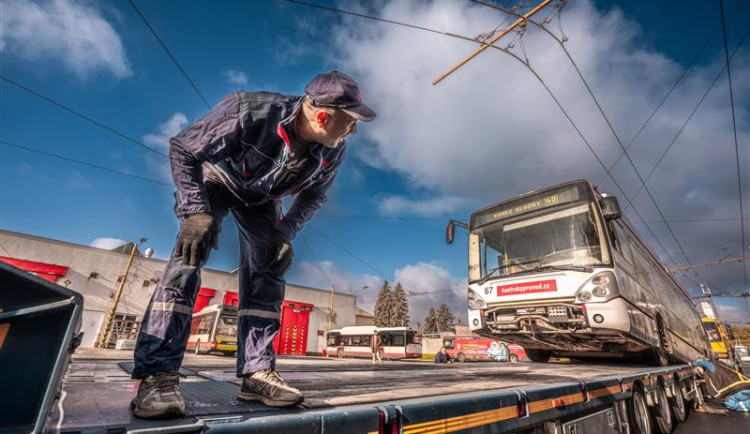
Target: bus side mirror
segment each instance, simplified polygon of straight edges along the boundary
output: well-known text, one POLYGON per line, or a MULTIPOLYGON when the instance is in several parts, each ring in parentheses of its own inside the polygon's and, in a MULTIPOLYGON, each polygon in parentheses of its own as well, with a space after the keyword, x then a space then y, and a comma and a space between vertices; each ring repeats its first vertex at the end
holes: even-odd
POLYGON ((601 199, 600 204, 603 216, 605 220, 611 220, 618 219, 622 217, 622 212, 618 201, 616 197, 608 196, 601 199))
POLYGON ((468 224, 454 220, 450 220, 446 228, 446 233, 445 238, 447 244, 452 244, 454 240, 455 234, 455 226, 457 225, 462 227, 468 230, 468 224))

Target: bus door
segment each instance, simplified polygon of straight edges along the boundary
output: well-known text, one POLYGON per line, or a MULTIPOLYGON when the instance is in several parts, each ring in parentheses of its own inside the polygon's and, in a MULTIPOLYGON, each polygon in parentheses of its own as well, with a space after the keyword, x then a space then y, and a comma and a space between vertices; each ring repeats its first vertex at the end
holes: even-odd
POLYGON ((292 355, 303 356, 306 354, 309 319, 309 313, 313 309, 313 305, 311 304, 285 300, 282 304, 281 319, 281 326, 279 332, 274 340, 274 350, 277 355, 292 355))

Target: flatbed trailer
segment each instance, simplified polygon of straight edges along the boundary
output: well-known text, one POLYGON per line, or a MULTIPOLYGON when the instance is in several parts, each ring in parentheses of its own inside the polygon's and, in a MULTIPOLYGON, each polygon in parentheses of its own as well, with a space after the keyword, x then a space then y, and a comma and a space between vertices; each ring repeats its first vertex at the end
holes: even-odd
POLYGON ((236 400, 241 381, 234 375, 234 358, 186 355, 180 387, 187 404, 187 414, 183 419, 154 421, 134 419, 128 406, 138 386, 128 373, 133 364, 127 352, 107 350, 84 350, 84 354, 73 358, 64 378, 60 396, 53 406, 46 424, 46 432, 138 432, 212 432, 296 433, 407 433, 470 432, 546 432, 550 433, 657 432, 677 417, 685 419, 690 400, 700 399, 694 369, 687 365, 655 368, 634 364, 556 362, 547 364, 482 362, 442 365, 424 361, 391 361, 375 366, 364 360, 319 358, 280 358, 277 368, 289 384, 300 389, 306 398, 304 403, 293 408, 279 409, 236 400))

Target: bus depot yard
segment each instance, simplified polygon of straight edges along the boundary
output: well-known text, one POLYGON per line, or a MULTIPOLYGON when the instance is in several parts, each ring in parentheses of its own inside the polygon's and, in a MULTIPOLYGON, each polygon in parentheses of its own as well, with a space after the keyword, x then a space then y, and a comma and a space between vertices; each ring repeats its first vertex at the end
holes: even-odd
MULTIPOLYGON (((378 410, 399 408, 408 413, 410 408, 423 411, 400 416, 400 432, 450 432, 461 429, 457 422, 462 419, 466 430, 474 426, 482 432, 479 422, 488 423, 514 417, 522 422, 515 427, 521 428, 536 418, 550 418, 549 412, 563 414, 565 409, 580 412, 587 403, 599 405, 610 403, 619 395, 626 393, 625 387, 651 387, 641 382, 647 372, 670 371, 676 376, 693 370, 684 365, 678 368, 653 368, 642 364, 553 362, 544 364, 523 362, 514 363, 474 362, 437 365, 427 360, 388 360, 382 365, 373 365, 368 358, 279 357, 277 368, 289 383, 303 392, 305 400, 301 406, 285 409, 273 409, 258 403, 243 403, 236 399, 240 384, 235 375, 235 362, 233 357, 186 354, 182 371, 181 388, 187 404, 187 415, 184 419, 153 421, 134 418, 128 406, 138 386, 128 373, 132 366, 132 352, 81 348, 76 351, 63 382, 63 394, 51 411, 47 425, 51 432, 131 432, 137 430, 167 432, 236 431, 276 433, 289 432, 389 432, 378 426, 378 410), (422 431, 408 427, 419 418, 440 420, 444 429, 422 431), (524 396, 523 407, 503 405, 509 396, 524 396), (496 412, 485 410, 486 400, 491 403, 496 412), (467 416, 451 416, 451 410, 467 416), (588 385, 584 397, 581 384, 588 385)), ((725 416, 694 413, 687 422, 678 427, 678 432, 701 432, 689 429, 700 423, 711 426, 714 433, 744 432, 750 420, 746 414, 735 413, 725 416)))

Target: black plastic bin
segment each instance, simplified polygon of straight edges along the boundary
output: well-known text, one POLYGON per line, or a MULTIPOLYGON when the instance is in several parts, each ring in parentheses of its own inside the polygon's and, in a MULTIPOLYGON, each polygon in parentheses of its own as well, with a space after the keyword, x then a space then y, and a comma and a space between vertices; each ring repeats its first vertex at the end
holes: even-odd
POLYGON ((70 360, 70 356, 80 340, 79 330, 83 304, 83 298, 80 294, 42 279, 16 267, 0 262, 0 345, 0 432, 42 432, 47 415, 61 386, 63 376, 70 360))

